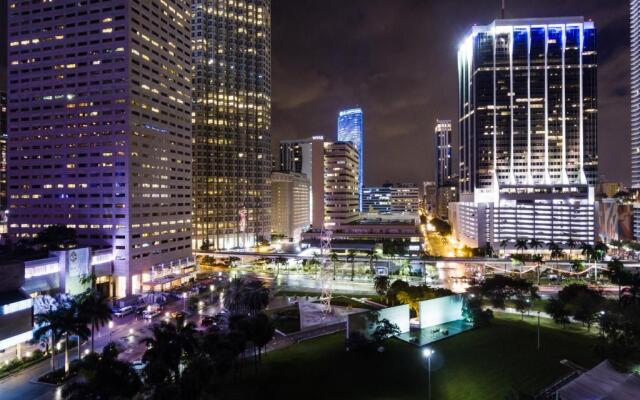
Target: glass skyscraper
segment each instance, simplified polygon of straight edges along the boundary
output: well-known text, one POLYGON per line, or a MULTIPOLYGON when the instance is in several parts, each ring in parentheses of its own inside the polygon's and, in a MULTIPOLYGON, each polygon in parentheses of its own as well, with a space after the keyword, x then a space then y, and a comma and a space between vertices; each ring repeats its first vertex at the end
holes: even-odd
POLYGON ((271 135, 271 0, 192 0, 193 72, 193 162, 194 214, 193 219, 194 247, 200 249, 224 249, 253 246, 260 238, 268 238, 270 234, 271 187, 270 176, 272 166, 271 135))
POLYGON ((596 184, 598 169, 597 142, 596 31, 593 23, 580 17, 497 20, 490 25, 474 26, 458 51, 460 136, 460 186, 463 193, 492 186, 495 180, 499 185, 568 184, 596 184))
POLYGON ((363 190, 363 169, 364 165, 363 156, 364 134, 363 123, 363 113, 361 108, 353 108, 340 111, 338 115, 337 124, 337 140, 340 142, 352 142, 358 152, 359 156, 358 185, 359 183, 359 210, 363 212, 363 201, 362 196, 363 190))
POLYGON ((631 149, 631 183, 633 188, 640 188, 640 0, 631 0, 630 5, 631 31, 630 56, 631 56, 631 149))

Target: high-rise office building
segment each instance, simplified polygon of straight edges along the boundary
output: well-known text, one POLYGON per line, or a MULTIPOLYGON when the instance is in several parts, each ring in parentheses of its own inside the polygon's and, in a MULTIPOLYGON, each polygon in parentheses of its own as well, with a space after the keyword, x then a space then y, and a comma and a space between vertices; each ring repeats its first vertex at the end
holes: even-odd
POLYGON ((271 177, 272 191, 272 233, 281 235, 299 242, 302 233, 310 227, 310 186, 306 175, 294 172, 273 172, 271 177))
POLYGON ((630 0, 630 17, 631 37, 630 48, 631 66, 630 70, 631 74, 631 92, 630 94, 631 102, 631 184, 633 189, 640 189, 640 0, 630 0))
POLYGON ((75 229, 80 243, 94 249, 112 249, 115 295, 120 297, 181 278, 193 265, 191 245, 191 35, 190 1, 186 0, 126 0, 33 2, 10 0, 8 6, 8 111, 8 152, 9 234, 15 239, 32 237, 47 226, 61 224, 75 229))
POLYGON ((597 72, 596 31, 593 23, 580 17, 497 20, 490 25, 473 27, 458 50, 460 159, 459 169, 460 202, 449 205, 457 208, 451 215, 461 216, 459 220, 453 220, 454 232, 477 232, 465 242, 471 246, 483 246, 487 241, 495 247, 505 238, 512 244, 523 238, 562 243, 568 240, 594 242, 594 186, 597 182, 598 168, 597 143, 597 72), (467 229, 464 224, 472 224, 474 229, 467 229), (474 215, 473 221, 463 216, 474 215))
MULTIPOLYGON (((640 189, 640 0, 630 0, 630 34, 631 38, 630 45, 630 55, 631 93, 630 91, 631 105, 630 113, 631 119, 631 187, 636 190, 640 189)), ((636 241, 640 236, 640 203, 633 204, 633 234, 636 241)))
POLYGON ((311 223, 314 228, 321 228, 324 220, 324 136, 317 135, 310 138, 297 140, 284 140, 280 142, 279 150, 280 154, 279 165, 280 171, 300 173, 305 174, 310 183, 310 203, 311 223))
POLYGON ((0 236, 4 236, 7 232, 8 213, 7 188, 7 108, 7 99, 6 92, 2 89, 0 89, 0 236))
POLYGON ((340 111, 338 115, 337 124, 337 140, 340 142, 352 142, 357 150, 359 159, 358 181, 360 197, 359 198, 359 211, 363 211, 363 203, 362 198, 364 179, 363 175, 364 163, 363 154, 364 146, 364 136, 363 113, 362 108, 353 108, 340 111))
POLYGON ((270 175, 272 169, 271 142, 271 0, 192 0, 193 76, 193 109, 194 163, 193 167, 194 203, 194 247, 220 249, 251 246, 261 237, 268 238, 270 231, 271 190, 270 175))
POLYGON ((451 133, 452 129, 451 120, 440 120, 438 119, 434 130, 435 136, 436 169, 435 170, 437 187, 446 186, 451 184, 452 165, 451 150, 451 133))
POLYGON ((418 211, 420 200, 420 188, 415 183, 397 183, 389 185, 390 193, 391 213, 417 213, 418 211))
POLYGON ((495 178, 498 184, 596 184, 598 171, 597 142, 597 94, 596 31, 593 23, 580 17, 498 20, 487 26, 474 26, 458 51, 460 138, 460 185, 462 193, 492 187, 495 178))
POLYGON ((325 227, 335 229, 344 224, 348 224, 356 221, 360 218, 359 207, 359 201, 360 197, 358 176, 359 166, 359 153, 352 142, 335 142, 333 143, 325 143, 324 180, 325 188, 324 192, 325 198, 325 227))

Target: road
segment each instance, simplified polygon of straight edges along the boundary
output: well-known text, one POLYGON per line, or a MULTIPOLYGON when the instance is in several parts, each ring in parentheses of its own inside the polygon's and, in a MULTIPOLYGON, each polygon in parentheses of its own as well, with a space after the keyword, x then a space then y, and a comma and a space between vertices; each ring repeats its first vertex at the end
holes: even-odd
MULTIPOLYGON (((153 324, 159 321, 159 317, 150 322, 131 314, 121 318, 114 317, 114 327, 110 329, 106 326, 96 333, 95 346, 96 351, 101 351, 104 346, 112 341, 116 342, 121 350, 120 359, 127 361, 132 361, 141 359, 146 347, 139 342, 144 338, 151 335, 150 330, 153 324)), ((51 370, 51 364, 49 358, 33 366, 0 381, 0 399, 5 400, 57 399, 61 398, 59 389, 53 386, 34 382, 37 378, 51 370)), ((212 305, 207 304, 203 310, 201 315, 197 314, 192 315, 188 320, 194 322, 199 328, 201 317, 205 315, 213 315, 219 312, 220 308, 218 304, 212 305)), ((183 311, 183 301, 177 300, 165 306, 163 312, 183 311)), ((61 368, 64 364, 64 353, 56 355, 54 360, 57 368, 61 368)), ((69 349, 70 360, 77 359, 77 349, 69 349)), ((81 353, 86 349, 90 348, 90 341, 83 343, 81 353)))

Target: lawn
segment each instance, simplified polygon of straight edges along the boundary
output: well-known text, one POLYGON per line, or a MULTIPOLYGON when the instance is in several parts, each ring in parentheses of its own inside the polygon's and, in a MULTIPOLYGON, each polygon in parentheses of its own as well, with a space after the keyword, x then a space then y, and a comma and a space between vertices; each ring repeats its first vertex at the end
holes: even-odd
MULTIPOLYGON (((387 341, 385 352, 344 352, 344 334, 335 334, 301 343, 288 348, 267 354, 257 375, 250 369, 246 370, 244 378, 225 386, 220 398, 229 399, 260 398, 296 399, 425 399, 427 394, 427 366, 418 348, 395 339, 387 341)), ((435 351, 432 362, 433 399, 501 400, 512 389, 525 393, 534 393, 570 372, 560 361, 565 358, 585 367, 591 367, 599 361, 593 354, 595 337, 552 327, 542 326, 542 351, 536 351, 536 325, 511 319, 496 319, 490 327, 475 330, 435 343, 432 347, 435 351)))

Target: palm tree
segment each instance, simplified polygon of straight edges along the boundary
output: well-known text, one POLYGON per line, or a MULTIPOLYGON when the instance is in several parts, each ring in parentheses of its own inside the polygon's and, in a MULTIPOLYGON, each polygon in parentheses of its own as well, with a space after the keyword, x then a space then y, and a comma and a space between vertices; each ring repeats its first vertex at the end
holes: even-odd
POLYGON ((577 246, 576 241, 571 238, 569 238, 566 243, 566 245, 569 250, 569 255, 571 259, 572 252, 576 247, 577 246))
POLYGON ((503 257, 506 251, 506 247, 508 246, 509 241, 508 239, 504 239, 500 241, 500 248, 502 248, 503 252, 503 257))
POLYGON ((274 261, 276 265, 276 278, 278 277, 279 273, 280 266, 284 266, 287 265, 288 261, 287 258, 280 256, 274 260, 274 261))
POLYGON ((348 252, 347 257, 347 262, 350 262, 351 264, 351 281, 355 280, 354 279, 355 271, 355 259, 356 251, 352 249, 351 248, 348 252))
POLYGON ((338 255, 335 251, 331 251, 330 255, 330 259, 332 263, 333 267, 333 280, 337 279, 336 278, 336 265, 339 260, 339 256, 338 255))
POLYGON ((538 287, 540 284, 540 266, 543 262, 543 258, 542 255, 538 254, 535 254, 532 258, 532 260, 536 263, 537 277, 537 281, 538 287))
POLYGON ((531 248, 534 250, 534 254, 538 249, 543 246, 543 243, 535 238, 532 238, 529 243, 531 248))
POLYGON ((58 321, 60 332, 66 337, 65 342, 65 373, 66 375, 69 371, 70 362, 69 364, 68 344, 70 336, 78 336, 78 348, 80 345, 80 341, 85 340, 89 337, 91 332, 87 327, 88 321, 84 319, 80 312, 79 304, 75 300, 68 303, 68 307, 62 307, 58 310, 60 312, 58 321))
POLYGON ((379 257, 378 256, 375 251, 371 250, 368 250, 367 253, 366 253, 369 259, 369 265, 371 272, 371 273, 375 273, 373 265, 374 261, 377 261, 379 257))
POLYGON ((526 249, 527 251, 527 239, 522 238, 520 239, 516 239, 515 246, 517 250, 521 251, 522 254, 526 249))
POLYGON ((48 335, 50 337, 51 347, 51 355, 50 359, 51 363, 51 370, 55 371, 55 349, 55 344, 62 335, 60 324, 60 314, 59 309, 50 308, 47 312, 35 314, 35 321, 38 327, 33 334, 35 339, 40 340, 48 335))
POLYGON ((224 307, 233 315, 242 315, 249 314, 253 315, 265 308, 269 301, 269 289, 264 285, 262 281, 254 280, 250 280, 243 277, 233 278, 225 291, 224 300, 224 307))
POLYGON ((96 328, 100 329, 102 327, 112 320, 112 310, 108 303, 107 299, 101 292, 94 290, 88 290, 79 296, 79 312, 82 319, 89 321, 91 328, 91 352, 95 351, 94 341, 95 331, 96 328))
POLYGON ((62 395, 65 400, 106 399, 115 399, 134 398, 141 387, 140 379, 129 363, 118 360, 118 353, 115 343, 109 343, 104 348, 100 356, 94 353, 87 356, 79 363, 78 374, 81 379, 75 379, 64 386, 62 395))

